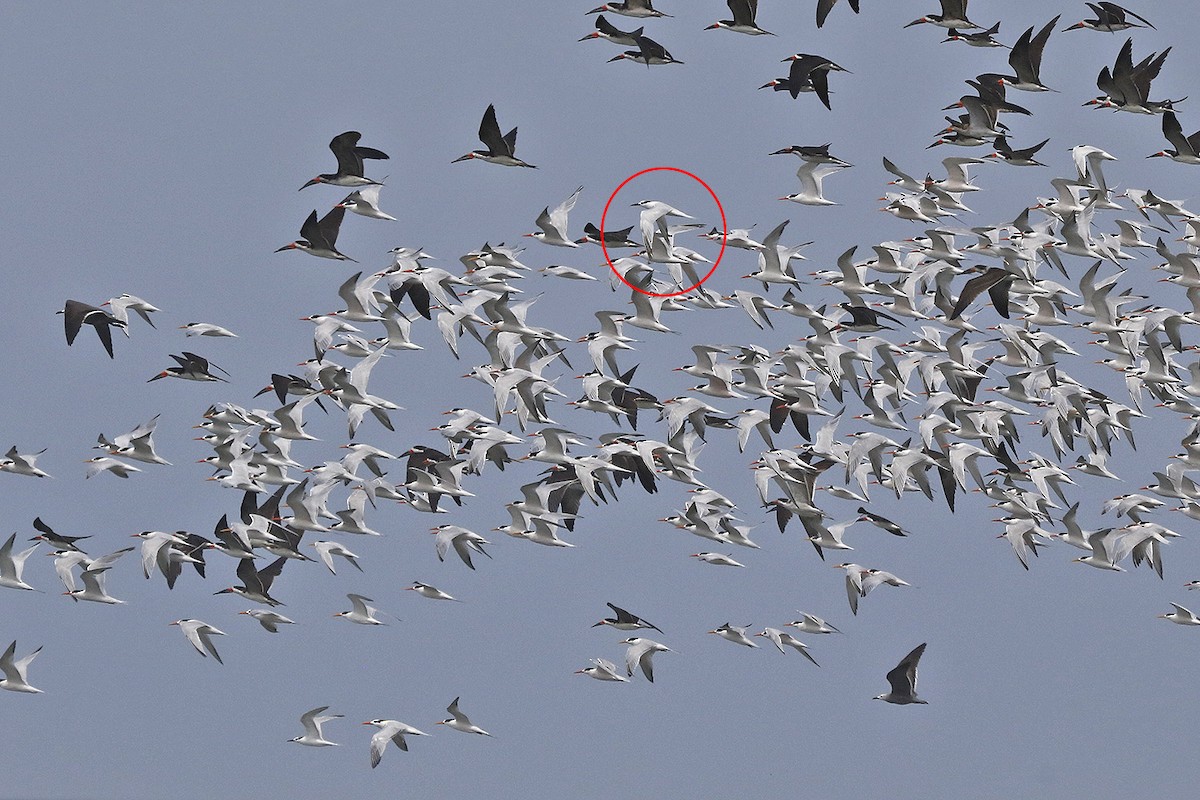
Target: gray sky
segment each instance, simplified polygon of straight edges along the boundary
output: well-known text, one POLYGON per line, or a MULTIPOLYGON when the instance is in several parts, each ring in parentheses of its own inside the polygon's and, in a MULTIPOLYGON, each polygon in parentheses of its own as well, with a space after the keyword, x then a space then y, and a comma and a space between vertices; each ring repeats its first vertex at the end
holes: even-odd
MULTIPOLYGON (((1022 571, 981 495, 965 496, 956 515, 911 493, 900 503, 875 486, 870 507, 903 522, 913 535, 898 540, 862 524, 851 529, 849 560, 890 570, 915 586, 874 592, 851 618, 840 574, 818 560, 795 526, 782 537, 758 506, 749 467, 761 446, 738 455, 733 433, 714 431, 700 458, 704 481, 736 501, 762 550, 734 552, 747 570, 713 568, 686 557, 710 544, 654 520, 681 509, 687 487, 666 481, 653 497, 626 485, 615 503, 587 509, 566 549, 541 548, 500 535, 477 571, 436 559, 428 527, 446 521, 487 533, 541 467, 522 463, 468 481, 475 498, 437 518, 384 502, 368 518, 383 538, 345 537, 367 572, 290 564, 276 587, 296 625, 272 637, 237 612, 249 604, 211 593, 233 581, 233 561, 213 555, 208 582, 186 572, 172 593, 126 558, 109 575, 109 589, 128 604, 109 608, 62 598, 44 546, 30 559, 25 578, 45 593, 1 591, 0 646, 45 647, 29 674, 45 695, 3 695, 4 797, 366 796, 401 789, 428 797, 769 796, 798 789, 817 797, 1119 797, 1179 793, 1195 776, 1175 752, 1194 730, 1196 632, 1157 620, 1195 574, 1194 523, 1174 512, 1153 517, 1186 535, 1166 547, 1166 581, 1143 569, 1115 575, 1069 563, 1079 552, 1057 543, 1022 571), (656 683, 605 684, 572 674, 594 656, 621 659, 621 632, 590 628, 610 601, 656 622, 673 652, 656 656, 656 683), (781 626, 798 609, 827 618, 847 635, 808 638, 820 670, 795 654, 739 648, 704 632, 724 622, 781 626), (920 689, 929 706, 896 707, 870 702, 899 658, 925 640, 920 689), (368 769, 366 719, 391 716, 433 733, 368 769), (169 621, 198 616, 222 629, 223 667, 196 655, 169 621), (320 704, 346 716, 325 727, 340 749, 290 745, 302 712, 320 704), (358 591, 403 621, 374 629, 331 618, 358 591), (436 727, 453 697, 492 740, 436 727), (465 601, 437 604, 401 590, 418 579, 465 601)), ((587 3, 361 3, 334 14, 325 3, 9 5, 1 58, 9 301, 0 328, 10 352, 0 447, 39 451, 53 481, 0 474, 5 531, 27 540, 34 515, 67 534, 91 534, 93 556, 128 545, 133 531, 188 529, 208 536, 221 513, 236 513, 241 494, 205 482, 207 449, 191 428, 214 401, 273 408, 252 393, 311 354, 311 327, 297 318, 342 307, 335 291, 354 266, 273 250, 291 240, 312 208, 322 214, 346 192, 334 187, 296 188, 333 165, 328 139, 351 128, 392 159, 368 164, 368 175, 388 176, 381 203, 397 223, 346 215, 338 247, 372 271, 395 245, 421 246, 445 269, 485 241, 516 243, 542 209, 585 187, 570 223, 576 237, 626 175, 650 166, 673 165, 701 175, 721 197, 730 225, 763 233, 790 217, 785 244, 814 240, 797 272, 827 269, 845 248, 920 235, 924 228, 879 213, 883 154, 917 177, 962 148, 925 149, 971 76, 1006 69, 1005 52, 939 44, 943 29, 900 27, 937 4, 867 0, 859 17, 841 4, 817 32, 811 2, 763 1, 759 20, 776 38, 701 29, 729 11, 717 0, 660 0, 673 19, 647 21, 646 31, 686 64, 664 68, 605 62, 622 48, 579 38, 593 29, 587 3), (67 297, 97 304, 125 291, 159 305, 157 332, 135 318, 110 362, 89 330, 68 350, 56 311, 67 297), (97 433, 120 434, 160 413, 157 446, 174 467, 147 467, 128 481, 82 477, 97 433), (795 159, 766 155, 782 146, 828 142, 855 167, 826 181, 837 208, 807 208, 774 199, 796 190, 795 159), (853 72, 832 76, 832 107, 754 88, 787 72, 780 59, 797 51, 824 54, 853 72), (535 171, 450 161, 479 145, 474 134, 489 102, 535 171), (232 372, 230 385, 147 380, 188 348, 232 372), (175 327, 194 320, 226 325, 240 339, 187 341, 175 327)), ((1034 115, 1006 121, 1019 147, 1051 137, 1041 170, 982 165, 963 225, 1005 223, 1073 170, 1067 149, 1087 142, 1118 156, 1109 182, 1188 200, 1197 172, 1147 155, 1165 146, 1157 119, 1081 108, 1126 37, 1076 30, 1051 37, 1042 75, 1059 93, 1009 95, 1034 115)), ((372 375, 371 390, 404 406, 393 434, 367 421, 358 438, 393 452, 443 442, 431 429, 450 406, 491 407, 488 387, 458 377, 487 356, 467 340, 456 363, 431 322, 413 325, 423 351, 389 356, 372 375)), ((766 334, 733 310, 668 314, 675 336, 635 331, 639 386, 671 398, 697 381, 669 369, 691 362, 690 344, 754 342, 778 350, 811 330, 783 314, 766 334)), ((1122 484, 1079 476, 1084 527, 1100 527, 1102 500, 1146 484, 1189 428, 1177 415, 1157 409, 1136 425, 1138 450, 1117 449, 1122 484)), ((1134 32, 1134 58, 1174 45, 1153 97, 1194 95, 1196 20, 1184 0, 1135 4, 1159 29, 1134 32)), ((593 310, 626 308, 627 293, 530 274, 520 286, 538 300, 530 319, 576 339, 594 328, 593 310)), ((1063 12, 1059 30, 1083 17, 1083 3, 974 0, 970 16, 986 25, 1003 13, 1002 42, 1063 12)), ((655 176, 621 193, 610 223, 634 224, 632 201, 661 198, 711 224, 719 219, 706 195, 679 178, 655 176)), ((339 457, 345 420, 308 414, 317 442, 297 444, 292 454, 307 465, 339 457)), ((562 262, 607 277, 598 249, 554 250, 532 241, 522 260, 533 268, 562 262)), ((1182 292, 1153 285, 1155 257, 1139 256, 1121 283, 1187 309, 1182 292)), ((754 270, 754 255, 730 249, 710 287, 762 291, 739 276, 754 270)), ((1065 369, 1115 396, 1125 391, 1120 375, 1092 366, 1094 347, 1065 369)), ((608 419, 555 406, 556 421, 593 437, 614 429, 608 419)), ((1022 432, 1023 452, 1053 453, 1034 427, 1022 432)), ((813 306, 843 298, 812 282, 801 293, 813 306)), ((825 499, 834 520, 850 518, 855 504, 825 499)), ((848 417, 865 410, 851 402, 838 434, 864 429, 848 417)), ((1186 133, 1200 126, 1189 102, 1179 112, 1186 133)), ((574 400, 579 387, 566 369, 558 385, 574 400)), ((1073 284, 1090 263, 1067 257, 1073 284)), ((588 369, 583 347, 571 348, 574 368, 588 369)), ((733 413, 751 401, 714 401, 733 413)), ((1090 333, 1055 331, 1080 344, 1090 333)))

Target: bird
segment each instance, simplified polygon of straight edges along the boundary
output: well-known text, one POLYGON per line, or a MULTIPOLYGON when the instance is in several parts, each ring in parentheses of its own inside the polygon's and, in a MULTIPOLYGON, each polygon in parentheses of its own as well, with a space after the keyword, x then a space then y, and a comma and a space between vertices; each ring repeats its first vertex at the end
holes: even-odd
POLYGON ((768 638, 782 654, 785 646, 795 649, 816 666, 820 666, 808 651, 808 646, 790 634, 779 629, 771 627, 767 627, 761 632, 754 636, 768 638))
POLYGON ((211 655, 219 663, 224 664, 213 642, 211 637, 215 635, 225 635, 224 632, 201 620, 195 619, 178 619, 168 625, 179 626, 187 639, 201 656, 211 655))
POLYGON ((632 637, 620 642, 627 646, 626 653, 626 676, 632 677, 636 668, 640 667, 642 672, 649 682, 654 683, 652 660, 653 654, 657 652, 670 652, 670 648, 658 642, 642 637, 632 637))
POLYGON ((310 710, 301 715, 301 723, 304 728, 304 735, 287 740, 303 745, 315 747, 332 746, 337 746, 338 743, 325 739, 322 730, 323 724, 334 719, 342 718, 343 714, 323 714, 330 706, 322 706, 310 710))
POLYGON ((473 159, 479 159, 504 166, 537 168, 515 157, 515 150, 517 134, 516 126, 506 134, 502 136, 497 120, 494 105, 489 105, 484 113, 477 136, 487 149, 472 151, 456 159, 452 163, 473 159))
POLYGON ((271 633, 277 633, 279 624, 294 624, 294 621, 282 615, 270 610, 264 609, 250 609, 237 612, 240 615, 246 615, 256 620, 266 630, 271 633))
POLYGON ((707 26, 706 30, 717 29, 725 29, 749 35, 775 35, 759 27, 756 21, 758 0, 726 0, 733 19, 719 21, 707 26))
POLYGON ((336 260, 347 260, 358 263, 336 249, 336 241, 345 213, 346 208, 338 204, 318 220, 315 208, 306 219, 300 230, 300 239, 279 248, 274 252, 281 252, 289 250, 299 250, 318 257, 336 260))
POLYGON ((367 604, 373 600, 362 595, 350 593, 346 595, 353 605, 351 611, 336 612, 334 616, 346 619, 357 624, 370 625, 382 625, 386 624, 375 616, 377 609, 367 604))
POLYGON ((333 556, 339 556, 343 558, 362 572, 363 570, 357 559, 359 557, 339 542, 333 541, 317 541, 310 543, 317 551, 321 560, 332 574, 336 574, 333 562, 333 556))
POLYGON ((1086 19, 1072 25, 1064 30, 1087 29, 1112 33, 1134 27, 1143 27, 1156 28, 1147 19, 1113 2, 1085 3, 1096 15, 1096 19, 1086 19), (1129 20, 1130 16, 1145 25, 1139 25, 1129 20))
POLYGON ((407 590, 415 591, 423 597, 438 600, 445 600, 461 602, 449 594, 430 585, 422 583, 418 581, 414 581, 412 585, 404 588, 407 590))
POLYGON ((1167 620, 1180 625, 1189 625, 1191 626, 1200 625, 1200 617, 1198 617, 1191 611, 1175 603, 1169 603, 1176 610, 1169 614, 1159 614, 1158 618, 1167 620))
POLYGON ((16 692, 27 693, 43 693, 43 690, 34 687, 28 683, 27 671, 29 665, 41 651, 43 647, 39 647, 23 658, 14 660, 17 641, 14 640, 0 657, 0 672, 4 673, 4 677, 0 682, 0 689, 16 692))
POLYGON ((794 100, 803 92, 814 92, 826 108, 832 110, 829 98, 828 75, 831 71, 849 72, 826 57, 803 53, 798 53, 783 60, 791 62, 788 77, 773 79, 759 89, 771 88, 777 91, 787 91, 794 100))
POLYGON ((605 603, 613 611, 614 617, 602 619, 590 627, 609 626, 621 630, 652 629, 662 633, 661 629, 634 614, 611 603, 605 603))
POLYGON ((803 612, 796 612, 801 615, 801 619, 786 624, 787 626, 796 628, 802 632, 812 634, 821 634, 842 633, 837 628, 829 624, 820 618, 803 612))
POLYGON ((301 189, 320 183, 344 187, 356 187, 374 185, 379 185, 379 182, 364 177, 363 159, 389 159, 388 155, 377 149, 357 145, 362 135, 357 131, 347 131, 334 137, 329 143, 329 147, 337 160, 337 172, 321 174, 304 184, 301 189))
POLYGON ((211 323, 195 322, 190 322, 177 328, 185 331, 185 336, 189 337, 194 336, 202 336, 232 338, 238 338, 236 334, 226 328, 211 323))
POLYGON ((596 30, 577 40, 581 42, 591 39, 601 38, 622 46, 636 46, 636 38, 644 33, 644 28, 639 28, 633 31, 622 31, 610 23, 603 15, 599 14, 596 19, 595 24, 596 30))
POLYGON ((48 473, 36 466, 37 458, 44 453, 45 449, 32 453, 20 454, 14 444, 0 460, 0 471, 21 475, 40 478, 51 477, 48 473))
POLYGON ((241 558, 236 569, 236 576, 242 581, 242 585, 230 587, 220 590, 214 594, 233 593, 257 603, 274 607, 283 604, 269 595, 270 589, 288 559, 282 555, 270 564, 258 570, 252 557, 241 558))
POLYGON ((27 590, 34 590, 34 587, 26 583, 23 579, 23 572, 26 560, 40 546, 40 542, 14 555, 13 548, 17 534, 14 532, 0 548, 0 586, 8 588, 27 590))
POLYGON ((1044 48, 1060 17, 1056 16, 1034 36, 1032 26, 1023 32, 1010 51, 1008 62, 1016 74, 1012 76, 1001 76, 999 82, 1019 90, 1036 92, 1053 91, 1042 83, 1040 76, 1040 69, 1044 48))
POLYGON ((112 327, 126 328, 126 323, 101 309, 79 301, 67 299, 63 310, 57 313, 63 314, 65 333, 68 346, 73 344, 83 324, 93 327, 110 358, 114 358, 112 339, 112 327))
MULTIPOLYGON (((57 533, 39 517, 35 517, 32 524, 35 529, 39 531, 38 536, 31 537, 30 541, 43 541, 55 548, 77 552, 83 552, 76 542, 92 537, 90 536, 68 536, 57 533)), ((8 457, 12 457, 15 448, 10 452, 8 457)))
POLYGON ((120 478, 128 478, 132 473, 141 472, 140 468, 111 457, 103 456, 97 456, 83 461, 89 465, 85 479, 89 479, 103 472, 108 472, 120 478))
POLYGON ((1037 144, 1027 148, 1015 149, 1010 146, 1005 136, 997 136, 994 142, 994 151, 983 158, 998 158, 1013 166, 1047 166, 1036 160, 1035 155, 1051 140, 1045 139, 1037 144))
POLYGON ((827 164, 805 161, 801 165, 796 174, 801 183, 802 191, 784 196, 778 199, 813 206, 826 206, 839 205, 834 201, 830 200, 823 195, 823 179, 845 168, 835 164, 827 164))
POLYGON ((389 741, 404 751, 408 751, 408 746, 404 737, 408 735, 428 735, 411 726, 399 721, 388 719, 374 719, 361 723, 365 725, 371 725, 380 729, 371 737, 370 748, 370 761, 372 769, 377 767, 380 761, 389 741))
POLYGON ((352 211, 352 212, 369 218, 392 221, 397 218, 383 212, 379 208, 380 185, 375 185, 362 188, 351 193, 335 206, 352 211))
MULTIPOLYGON (((128 311, 133 310, 146 322, 153 328, 156 327, 149 314, 160 311, 160 309, 141 298, 128 293, 106 300, 102 305, 110 308, 112 316, 124 323, 128 323, 128 311)), ((125 331, 128 337, 128 330, 126 326, 125 331)))
POLYGON ((1174 149, 1164 149, 1147 157, 1166 157, 1178 162, 1191 165, 1200 165, 1200 130, 1189 136, 1185 135, 1175 114, 1168 110, 1163 113, 1162 131, 1164 136, 1170 144, 1174 145, 1174 149))
POLYGON ((622 2, 608 2, 586 13, 595 14, 605 12, 615 13, 621 15, 636 18, 667 17, 671 16, 653 8, 652 0, 622 0, 622 2))
POLYGON ((541 230, 537 232, 524 234, 545 244, 562 247, 579 247, 578 243, 570 239, 567 234, 568 215, 575 205, 584 187, 580 186, 570 196, 551 211, 547 206, 539 216, 535 223, 541 230))
POLYGON ((940 27, 960 29, 976 29, 982 27, 970 21, 966 15, 967 0, 940 0, 941 13, 922 16, 904 26, 905 28, 925 23, 933 24, 940 27))
POLYGON ((1009 290, 1016 278, 1014 274, 1001 267, 990 267, 965 283, 948 318, 952 320, 957 319, 981 293, 987 292, 996 311, 1003 317, 1009 318, 1009 290))
POLYGON ((628 678, 619 672, 617 666, 610 661, 602 658, 589 659, 593 665, 576 671, 575 674, 584 674, 597 680, 613 682, 628 682, 628 678))
POLYGON ((898 665, 887 673, 886 678, 891 688, 889 692, 872 698, 895 704, 927 704, 926 700, 919 699, 916 693, 917 675, 917 666, 927 644, 922 642, 900 661, 898 665))
POLYGON ((630 205, 642 209, 639 215, 639 228, 645 245, 648 250, 654 237, 658 223, 668 217, 677 217, 687 219, 695 218, 661 201, 653 200, 644 200, 630 205))
POLYGON ((169 367, 146 381, 151 382, 164 378, 176 378, 185 380, 207 382, 228 382, 226 379, 212 373, 210 367, 218 370, 228 376, 230 374, 219 366, 196 354, 185 351, 180 355, 168 354, 171 358, 177 362, 176 366, 169 367))
POLYGON ((690 557, 696 558, 706 563, 715 565, 724 566, 744 567, 745 565, 738 562, 731 557, 723 554, 710 552, 703 552, 690 555, 690 557))
POLYGON ((635 37, 635 43, 638 49, 625 51, 609 59, 609 62, 621 60, 629 60, 649 66, 654 65, 681 64, 685 63, 676 59, 658 42, 648 37, 642 35, 635 37))
MULTIPOLYGON (((817 0, 816 9, 816 24, 819 29, 823 26, 829 14, 839 0, 817 0)), ((855 14, 860 13, 860 0, 849 0, 849 6, 855 14)))
POLYGON ((707 631, 707 633, 716 635, 732 643, 754 648, 759 647, 756 643, 746 635, 746 629, 750 626, 742 627, 733 626, 727 622, 715 629, 707 631))
POLYGON ((447 712, 452 716, 449 718, 438 722, 439 725, 445 725, 450 728, 465 733, 470 733, 487 736, 491 736, 491 734, 471 722, 469 718, 459 710, 458 705, 460 697, 456 697, 447 708, 447 712))

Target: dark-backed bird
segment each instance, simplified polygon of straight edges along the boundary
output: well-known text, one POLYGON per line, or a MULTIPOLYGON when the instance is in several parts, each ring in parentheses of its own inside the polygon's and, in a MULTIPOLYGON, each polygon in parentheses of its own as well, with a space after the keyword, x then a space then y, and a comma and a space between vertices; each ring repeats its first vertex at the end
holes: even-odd
POLYGON ((636 45, 636 38, 642 35, 644 31, 644 26, 629 32, 622 31, 611 24, 601 13, 596 19, 595 24, 596 30, 579 39, 580 42, 592 39, 604 39, 619 45, 632 47, 636 45))
POLYGON ((83 324, 92 325, 109 356, 113 359, 112 326, 125 328, 127 324, 101 309, 75 300, 67 300, 63 310, 56 313, 64 314, 64 327, 68 346, 72 345, 83 324))
POLYGON ((591 14, 606 12, 637 18, 666 17, 671 16, 653 8, 651 0, 623 0, 623 2, 608 2, 586 13, 591 14))
POLYGON ((361 135, 358 131, 347 131, 334 137, 329 143, 329 147, 337 160, 337 172, 321 174, 304 184, 301 189, 321 183, 344 187, 358 187, 381 184, 380 182, 365 177, 363 159, 389 159, 388 155, 379 150, 357 145, 361 135))
POLYGON ((478 132, 478 137, 487 149, 473 151, 455 159, 452 163, 473 159, 479 159, 504 166, 537 168, 515 157, 515 148, 518 129, 515 127, 506 134, 502 136, 496 116, 494 105, 489 105, 484 114, 478 132))
POLYGON ((997 136, 993 144, 994 152, 983 158, 998 158, 1013 166, 1047 166, 1036 160, 1035 155, 1049 142, 1049 138, 1029 148, 1015 149, 1010 146, 1005 136, 997 136))
POLYGON ((1166 157, 1181 163, 1193 165, 1200 164, 1200 130, 1190 136, 1186 136, 1175 114, 1168 110, 1163 113, 1162 131, 1165 138, 1173 145, 1175 149, 1164 149, 1147 157, 1166 157))
POLYGON ((758 0, 726 0, 733 19, 719 21, 707 26, 706 30, 715 29, 726 29, 750 35, 775 35, 758 26, 756 20, 758 0))
POLYGON ((897 666, 887 673, 886 677, 891 687, 890 691, 872 698, 895 704, 928 704, 925 700, 919 699, 916 693, 917 673, 918 663, 926 647, 926 643, 922 643, 904 657, 897 666))
POLYGON ((676 59, 658 42, 643 35, 636 37, 635 42, 638 49, 626 51, 610 59, 609 62, 620 60, 630 60, 647 66, 656 65, 679 64, 685 63, 676 59))
POLYGON ((281 252, 288 250, 300 250, 319 257, 337 260, 354 260, 336 250, 336 242, 346 209, 344 205, 340 204, 331 209, 326 215, 318 220, 316 209, 312 211, 301 227, 301 238, 274 251, 281 252))
POLYGON ((964 285, 949 317, 950 320, 957 319, 980 294, 987 292, 997 312, 1003 317, 1009 318, 1009 289, 1017 276, 1000 267, 992 267, 985 270, 979 275, 967 281, 964 285))
POLYGON ((1143 27, 1156 28, 1147 19, 1112 2, 1085 3, 1096 15, 1096 19, 1085 19, 1063 30, 1088 29, 1110 33, 1135 27, 1143 27), (1145 25, 1129 21, 1130 17, 1139 21, 1145 25))
POLYGON ((1004 84, 1023 91, 1043 92, 1052 90, 1041 82, 1040 69, 1044 48, 1060 17, 1056 16, 1034 36, 1032 26, 1025 31, 1013 46, 1008 59, 1009 64, 1015 72, 1015 76, 1002 76, 1001 80, 1004 84))
POLYGON ((968 20, 966 14, 967 0, 940 0, 941 13, 923 16, 905 25, 905 28, 926 23, 950 29, 976 29, 982 27, 968 20))
POLYGON ((611 603, 605 603, 613 612, 615 617, 605 618, 592 625, 592 627, 609 626, 621 630, 652 629, 662 633, 661 629, 636 615, 611 603))
POLYGON ((177 362, 177 366, 170 367, 151 378, 146 382, 151 382, 164 378, 176 378, 193 381, 214 382, 228 382, 226 379, 212 373, 210 367, 228 375, 224 369, 193 353, 185 351, 180 355, 168 354, 171 358, 177 362))
MULTIPOLYGON (((829 14, 839 0, 818 0, 816 7, 816 24, 819 29, 823 26, 829 14)), ((857 14, 860 12, 860 0, 849 0, 849 5, 853 12, 857 14)))

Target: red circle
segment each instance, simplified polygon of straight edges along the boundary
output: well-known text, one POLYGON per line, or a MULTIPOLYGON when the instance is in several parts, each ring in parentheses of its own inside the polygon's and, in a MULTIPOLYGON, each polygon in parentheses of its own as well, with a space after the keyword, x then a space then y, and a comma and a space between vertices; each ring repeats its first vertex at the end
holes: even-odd
POLYGON ((633 290, 652 297, 671 297, 683 295, 696 289, 713 275, 725 253, 727 236, 727 225, 725 212, 716 194, 707 183, 692 173, 680 168, 665 166, 659 166, 644 169, 635 173, 626 179, 613 191, 605 205, 599 226, 600 234, 600 243, 607 264, 620 281, 633 290), (626 185, 642 175, 658 171, 667 171, 682 174, 699 183, 709 194, 718 208, 721 217, 722 227, 721 247, 716 260, 708 272, 695 284, 677 292, 661 293, 647 291, 630 283, 616 269, 604 243, 605 221, 611 204, 617 195, 626 185))

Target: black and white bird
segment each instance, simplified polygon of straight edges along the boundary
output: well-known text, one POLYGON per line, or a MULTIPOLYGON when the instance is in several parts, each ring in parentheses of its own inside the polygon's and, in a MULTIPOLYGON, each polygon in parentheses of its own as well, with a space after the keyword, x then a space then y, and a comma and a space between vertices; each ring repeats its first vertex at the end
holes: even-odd
MULTIPOLYGON (((816 24, 819 29, 823 26, 829 14, 839 0, 818 0, 816 7, 816 24)), ((860 13, 860 0, 848 0, 851 10, 856 14, 860 13)))
POLYGON ((337 160, 337 172, 321 174, 301 186, 301 190, 310 186, 321 183, 344 187, 354 187, 380 185, 380 182, 364 177, 364 159, 389 159, 388 155, 377 149, 357 145, 362 135, 357 131, 347 131, 334 137, 329 143, 329 147, 337 160))
POLYGON ((346 209, 343 205, 339 204, 318 220, 317 213, 314 209, 302 225, 299 239, 274 251, 281 252, 288 250, 299 250, 321 258, 356 261, 336 250, 336 242, 346 209))
POLYGON ((126 328, 126 324, 107 312, 97 307, 77 301, 68 299, 62 311, 56 312, 64 315, 64 327, 68 346, 72 345, 82 326, 86 324, 94 328, 108 355, 113 358, 112 327, 126 328))
POLYGON ((605 618, 592 625, 592 627, 609 626, 621 630, 627 631, 641 629, 652 629, 662 633, 661 629, 636 615, 611 603, 605 603, 614 613, 613 617, 605 618))
POLYGON ((489 105, 483 116, 477 136, 487 149, 472 151, 456 159, 452 163, 474 159, 478 159, 504 166, 537 168, 533 165, 525 162, 515 156, 515 148, 518 129, 515 127, 502 136, 497 119, 494 105, 489 105))
POLYGON ((228 376, 228 373, 224 369, 202 357, 190 352, 184 351, 181 355, 169 354, 171 358, 177 362, 176 366, 169 367, 151 378, 146 382, 151 382, 164 378, 176 378, 186 380, 206 382, 228 382, 226 379, 212 373, 210 369, 216 369, 228 376))
POLYGON ((916 691, 918 663, 926 647, 923 642, 902 659, 886 676, 891 688, 889 692, 876 696, 875 699, 895 704, 927 704, 927 701, 918 698, 916 691))
POLYGON ((729 20, 721 20, 707 26, 706 30, 719 29, 725 29, 749 35, 775 35, 759 27, 756 21, 758 0, 726 0, 733 19, 729 20))
POLYGON ((1096 15, 1096 19, 1086 19, 1072 25, 1063 30, 1087 29, 1111 33, 1135 27, 1143 27, 1156 28, 1147 19, 1113 2, 1085 3, 1096 15), (1140 25, 1130 21, 1130 17, 1144 24, 1140 25))
POLYGON ((643 35, 636 37, 635 42, 638 49, 626 51, 610 59, 610 62, 621 60, 629 60, 649 66, 654 65, 681 64, 685 63, 676 59, 658 42, 643 35))

